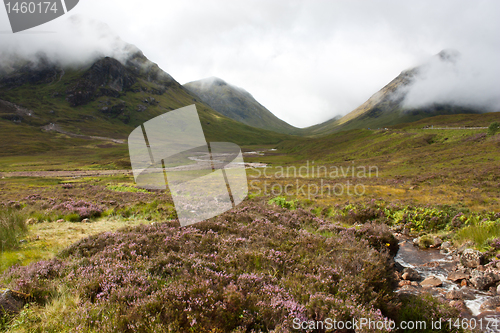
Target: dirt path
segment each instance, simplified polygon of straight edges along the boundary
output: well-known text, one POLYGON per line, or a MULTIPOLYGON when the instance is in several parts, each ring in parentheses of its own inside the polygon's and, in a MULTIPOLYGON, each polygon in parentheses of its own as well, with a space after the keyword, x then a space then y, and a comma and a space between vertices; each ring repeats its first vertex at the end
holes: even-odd
POLYGON ((132 175, 132 170, 88 170, 86 171, 30 171, 8 172, 4 172, 0 173, 0 178, 19 177, 45 177, 49 178, 68 177, 76 177, 99 176, 122 175, 132 175))
POLYGON ((82 135, 69 132, 62 129, 59 125, 52 123, 50 124, 42 127, 42 130, 48 131, 52 131, 67 135, 72 137, 86 139, 93 139, 97 140, 110 141, 116 143, 121 144, 125 143, 125 141, 120 139, 115 139, 106 137, 82 135))

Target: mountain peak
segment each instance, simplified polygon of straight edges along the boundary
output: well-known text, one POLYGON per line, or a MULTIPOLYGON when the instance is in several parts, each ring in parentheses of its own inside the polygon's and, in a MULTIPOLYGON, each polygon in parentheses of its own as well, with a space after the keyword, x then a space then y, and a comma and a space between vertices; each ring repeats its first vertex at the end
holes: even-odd
POLYGON ((456 62, 456 61, 460 56, 461 55, 460 52, 454 49, 445 49, 441 51, 435 56, 439 57, 440 60, 447 62, 456 62))
POLYGON ((205 88, 213 86, 218 86, 220 87, 225 86, 229 86, 229 84, 223 80, 217 77, 213 76, 199 80, 195 81, 193 81, 186 84, 190 84, 202 86, 205 88))
POLYGON ((296 130, 294 127, 274 116, 271 112, 254 99, 252 95, 245 90, 236 86, 229 84, 218 77, 211 77, 187 83, 183 85, 188 91, 197 96, 205 103, 221 114, 250 126, 274 131, 282 133, 290 133, 296 130))

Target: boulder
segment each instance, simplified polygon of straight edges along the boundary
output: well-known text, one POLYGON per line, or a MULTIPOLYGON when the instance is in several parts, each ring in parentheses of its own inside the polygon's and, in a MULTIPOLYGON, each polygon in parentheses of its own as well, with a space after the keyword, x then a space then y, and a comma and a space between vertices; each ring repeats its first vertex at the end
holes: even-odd
POLYGON ((483 258, 483 254, 480 252, 476 250, 468 248, 463 251, 460 257, 460 263, 464 266, 470 268, 475 268, 482 264, 483 258))
POLYGON ((466 286, 460 288, 460 292, 462 293, 462 299, 465 300, 473 300, 476 298, 475 293, 475 291, 471 288, 466 286))
POLYGON ((480 307, 480 311, 495 311, 497 307, 500 307, 500 296, 496 296, 488 299, 484 302, 482 303, 480 307))
POLYGON ((442 281, 438 278, 434 276, 430 276, 420 283, 421 286, 424 287, 438 287, 442 285, 442 281))
POLYGON ((421 280, 421 277, 419 273, 415 270, 411 268, 404 268, 402 276, 402 279, 412 281, 417 281, 421 280))
POLYGON ((4 289, 6 290, 0 291, 0 319, 6 314, 15 314, 19 312, 27 302, 29 299, 29 295, 24 294, 19 292, 13 291, 9 289, 4 289))
POLYGON ((463 294, 460 290, 452 290, 447 293, 446 294, 446 299, 453 300, 462 300, 464 295, 463 294))
POLYGON ((496 274, 490 271, 482 272, 484 271, 475 270, 473 272, 472 270, 470 281, 473 286, 477 289, 482 290, 486 290, 491 286, 497 282, 500 281, 498 274, 496 274))
POLYGON ((404 280, 400 280, 402 281, 399 281, 398 286, 401 287, 409 285, 411 285, 411 281, 404 280))
POLYGON ((452 281, 455 282, 466 279, 467 279, 471 276, 467 273, 463 272, 451 272, 450 274, 449 272, 447 279, 452 281))

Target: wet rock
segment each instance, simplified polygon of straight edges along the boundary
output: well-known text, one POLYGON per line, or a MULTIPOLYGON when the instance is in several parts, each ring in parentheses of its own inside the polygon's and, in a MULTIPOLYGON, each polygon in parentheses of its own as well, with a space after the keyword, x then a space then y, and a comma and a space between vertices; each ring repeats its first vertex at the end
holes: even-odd
POLYGON ((401 280, 400 282, 399 280, 398 286, 401 287, 409 285, 411 285, 411 281, 405 280, 401 280))
POLYGON ((492 273, 494 272, 489 271, 483 272, 478 270, 474 270, 473 272, 472 270, 470 281, 473 286, 477 289, 482 290, 486 290, 491 286, 500 280, 497 274, 492 273))
POLYGON ((462 291, 458 290, 452 290, 447 293, 446 294, 446 299, 453 300, 461 300, 463 299, 463 295, 462 291))
POLYGON ((500 307, 500 296, 496 296, 488 299, 484 302, 482 303, 480 307, 480 311, 493 311, 498 307, 500 307))
POLYGON ((394 267, 396 271, 401 272, 405 269, 405 267, 399 263, 398 262, 394 262, 394 267))
POLYGON ((469 287, 465 286, 460 288, 460 292, 462 293, 462 299, 465 300, 473 300, 476 298, 475 295, 475 291, 469 287))
POLYGON ((483 262, 483 257, 482 253, 476 250, 467 248, 463 251, 460 257, 460 262, 463 266, 471 268, 475 268, 482 264, 482 260, 483 262))
POLYGON ((463 272, 451 272, 450 274, 449 272, 447 279, 452 281, 455 282, 465 279, 467 279, 471 276, 467 273, 463 272))
POLYGON ((424 287, 437 287, 442 286, 442 281, 438 278, 434 276, 430 276, 420 283, 421 286, 424 287))
POLYGON ((0 292, 0 319, 6 314, 14 314, 19 312, 29 299, 29 295, 7 289, 0 292))
POLYGON ((451 250, 452 247, 451 242, 447 241, 443 242, 441 245, 441 249, 451 250))
POLYGON ((411 268, 406 268, 403 270, 402 279, 412 281, 417 281, 421 280, 421 277, 419 273, 415 270, 411 268))
POLYGON ((401 292, 409 294, 418 294, 419 291, 418 288, 412 285, 406 285, 401 288, 401 292))

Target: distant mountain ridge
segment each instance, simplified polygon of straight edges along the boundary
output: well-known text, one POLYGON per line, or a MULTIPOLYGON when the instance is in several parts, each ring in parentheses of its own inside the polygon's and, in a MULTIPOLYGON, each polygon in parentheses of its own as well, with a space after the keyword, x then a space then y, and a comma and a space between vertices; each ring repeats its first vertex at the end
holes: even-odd
POLYGON ((221 79, 214 77, 204 79, 183 84, 187 90, 196 95, 205 103, 220 113, 230 118, 250 126, 287 134, 295 132, 298 129, 278 118, 267 109, 254 99, 252 95, 243 89, 229 84, 221 79))

